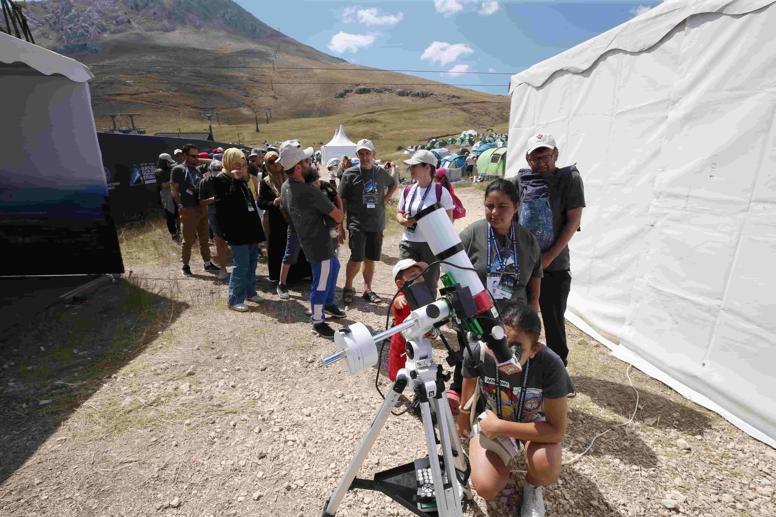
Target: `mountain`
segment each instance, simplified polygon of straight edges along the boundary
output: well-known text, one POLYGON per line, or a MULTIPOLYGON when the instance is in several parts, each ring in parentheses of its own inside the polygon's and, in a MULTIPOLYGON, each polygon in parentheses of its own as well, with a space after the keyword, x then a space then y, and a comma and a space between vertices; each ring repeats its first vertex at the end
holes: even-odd
MULTIPOLYGON (((219 125, 232 126, 251 123, 256 113, 263 123, 269 111, 272 121, 341 115, 341 120, 370 113, 377 119, 395 117, 407 110, 430 110, 429 117, 450 116, 450 122, 468 127, 449 127, 450 133, 473 126, 485 129, 508 121, 508 98, 459 88, 399 73, 385 72, 354 65, 306 46, 266 25, 231 0, 48 0, 27 3, 25 11, 37 43, 86 63, 96 76, 91 85, 94 111, 100 128, 110 126, 107 113, 142 113, 139 121, 149 132, 202 129, 205 123, 203 115, 204 108, 215 108, 219 125)), ((430 137, 442 129, 430 123, 430 137)))

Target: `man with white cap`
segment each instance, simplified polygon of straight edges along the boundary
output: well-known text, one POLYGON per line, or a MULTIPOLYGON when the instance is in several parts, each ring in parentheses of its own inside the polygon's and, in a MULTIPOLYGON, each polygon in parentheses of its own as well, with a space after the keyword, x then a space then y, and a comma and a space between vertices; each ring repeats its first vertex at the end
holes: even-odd
POLYGON ((281 188, 281 205, 287 212, 298 236, 300 244, 311 267, 313 276, 310 294, 312 329, 315 334, 332 339, 335 331, 325 323, 325 312, 335 317, 344 317, 344 313, 333 303, 337 277, 340 267, 325 218, 329 218, 340 224, 344 214, 330 202, 322 191, 305 181, 305 177, 318 174, 311 166, 312 148, 303 149, 297 140, 288 140, 280 145, 279 161, 288 178, 281 188))
POLYGON ((569 243, 575 232, 580 230, 582 211, 585 206, 583 181, 575 165, 560 168, 556 167, 559 152, 554 137, 547 133, 538 133, 528 140, 525 157, 530 169, 520 169, 515 179, 520 199, 519 223, 535 236, 542 254, 543 276, 539 302, 548 346, 567 364, 568 351, 565 329, 565 311, 571 283, 569 243))
POLYGON ((180 240, 180 223, 178 217, 178 208, 172 196, 170 187, 171 173, 172 168, 176 163, 168 153, 163 153, 158 156, 157 168, 155 172, 156 182, 159 189, 161 203, 163 208, 167 227, 171 237, 176 242, 180 240))
POLYGON ((178 148, 176 149, 175 149, 172 156, 174 157, 175 163, 176 164, 181 164, 185 161, 185 157, 182 150, 178 148))
POLYGON ((347 215, 348 238, 351 255, 346 267, 346 279, 343 291, 343 304, 347 306, 352 303, 355 292, 353 282, 363 262, 364 299, 375 304, 381 300, 372 289, 372 282, 374 274, 374 262, 381 259, 382 238, 385 225, 385 205, 397 188, 397 183, 385 170, 375 164, 375 151, 373 143, 368 138, 357 141, 356 150, 359 160, 359 164, 346 170, 343 174, 339 187, 339 192, 343 205, 343 210, 347 215))

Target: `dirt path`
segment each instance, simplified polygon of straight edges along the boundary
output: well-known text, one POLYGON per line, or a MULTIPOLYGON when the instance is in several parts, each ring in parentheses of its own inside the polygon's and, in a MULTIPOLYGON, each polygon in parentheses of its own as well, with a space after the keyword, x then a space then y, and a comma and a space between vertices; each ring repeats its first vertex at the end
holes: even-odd
MULTIPOLYGON (((55 307, 0 342, 2 401, 0 431, 0 515, 230 515, 317 516, 381 402, 374 388, 374 369, 351 377, 341 364, 322 368, 318 358, 335 350, 333 343, 311 336, 305 314, 307 293, 292 290, 292 301, 280 302, 267 281, 260 283, 267 302, 248 315, 225 310, 225 286, 213 282, 210 274, 190 281, 179 278, 176 250, 160 229, 134 237, 132 249, 124 250, 129 279, 102 289, 79 305, 55 307)), ((682 515, 775 515, 776 453, 634 369, 631 376, 641 398, 634 423, 608 432, 576 463, 564 467, 561 482, 546 491, 548 515, 603 516, 682 515)), ((607 350, 571 327, 571 371, 580 393, 571 403, 569 435, 563 449, 567 460, 583 452, 595 435, 629 419, 636 399, 625 376, 626 366, 608 355, 607 350)), ((361 471, 361 478, 423 455, 424 444, 417 419, 392 416, 361 471)), ((337 515, 410 515, 378 493, 349 493, 337 515)), ((376 291, 387 300, 393 292, 389 266, 396 258, 399 233, 385 236, 385 261, 376 272, 376 291)), ((345 322, 362 321, 377 329, 385 324, 385 303, 377 307, 356 301, 345 322)), ((457 190, 469 210, 469 220, 455 223, 459 229, 479 217, 482 191, 470 187, 457 190)), ((502 515, 503 507, 478 500, 471 515, 502 515)), ((504 498, 507 507, 518 500, 515 494, 504 498)))

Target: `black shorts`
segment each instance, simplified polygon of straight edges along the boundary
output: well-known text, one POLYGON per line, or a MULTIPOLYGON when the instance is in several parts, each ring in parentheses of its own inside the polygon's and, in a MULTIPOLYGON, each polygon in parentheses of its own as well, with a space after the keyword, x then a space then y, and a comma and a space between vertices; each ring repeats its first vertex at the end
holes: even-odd
POLYGON ((361 262, 365 259, 373 261, 381 261, 381 255, 382 241, 383 237, 382 232, 365 232, 357 230, 349 230, 349 246, 351 253, 349 260, 353 262, 361 262))

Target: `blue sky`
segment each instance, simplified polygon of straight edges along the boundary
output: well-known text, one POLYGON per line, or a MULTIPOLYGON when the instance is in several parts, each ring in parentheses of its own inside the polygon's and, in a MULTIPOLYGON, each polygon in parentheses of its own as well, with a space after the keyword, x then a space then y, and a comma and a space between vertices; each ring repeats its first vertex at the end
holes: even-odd
POLYGON ((305 44, 353 63, 384 69, 399 70, 427 70, 436 72, 407 72, 423 77, 493 93, 506 94, 509 76, 620 24, 657 4, 658 0, 581 1, 469 0, 362 1, 350 2, 327 0, 286 0, 271 3, 271 10, 266 0, 235 0, 263 22, 305 44))

